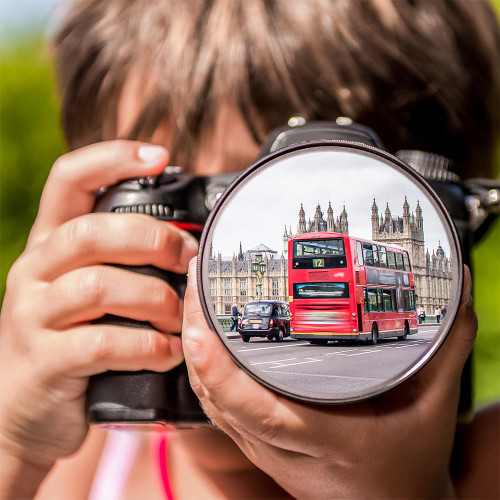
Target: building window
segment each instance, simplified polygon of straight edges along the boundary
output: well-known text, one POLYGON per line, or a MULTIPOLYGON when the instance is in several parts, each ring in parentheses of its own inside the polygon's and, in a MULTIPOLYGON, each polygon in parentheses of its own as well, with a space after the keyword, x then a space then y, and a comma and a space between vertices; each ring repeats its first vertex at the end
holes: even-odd
POLYGON ((274 296, 278 296, 279 294, 279 283, 278 279, 273 279, 272 282, 272 295, 274 296))
POLYGON ((231 314, 231 308, 232 310, 231 304, 225 304, 224 307, 224 314, 231 314))
POLYGON ((240 280, 240 296, 246 296, 247 294, 247 284, 246 280, 240 280))
POLYGON ((210 287, 210 294, 211 296, 215 296, 216 294, 216 284, 214 279, 210 279, 209 281, 210 287))
POLYGON ((231 280, 229 279, 224 279, 224 295, 227 296, 231 296, 231 280))

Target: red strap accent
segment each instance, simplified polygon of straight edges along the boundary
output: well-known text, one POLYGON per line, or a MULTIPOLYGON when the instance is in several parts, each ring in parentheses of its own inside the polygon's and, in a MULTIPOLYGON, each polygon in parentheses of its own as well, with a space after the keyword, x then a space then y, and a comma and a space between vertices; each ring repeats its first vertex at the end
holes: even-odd
POLYGON ((174 500, 174 496, 171 487, 168 472, 168 444, 170 437, 170 432, 168 431, 162 431, 157 433, 157 439, 153 441, 153 457, 157 462, 166 500, 174 500))
POLYGON ((175 226, 179 228, 187 231, 202 232, 204 227, 204 225, 196 223, 185 222, 167 221, 170 223, 175 226))

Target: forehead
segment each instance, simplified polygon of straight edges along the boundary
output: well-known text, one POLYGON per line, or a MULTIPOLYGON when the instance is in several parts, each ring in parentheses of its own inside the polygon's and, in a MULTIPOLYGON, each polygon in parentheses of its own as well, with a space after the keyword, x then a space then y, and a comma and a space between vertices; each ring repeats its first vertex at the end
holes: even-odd
MULTIPOLYGON (((209 175, 227 171, 240 171, 253 162, 258 155, 259 147, 249 130, 238 108, 230 102, 220 102, 213 124, 202 131, 198 152, 193 165, 180 165, 187 170, 202 175, 209 175)), ((151 80, 145 81, 141 76, 141 71, 131 72, 125 83, 119 101, 117 111, 117 131, 118 137, 128 137, 145 104, 154 91, 154 85, 151 80)), ((150 142, 171 148, 176 129, 175 117, 166 116, 150 138, 150 142)))

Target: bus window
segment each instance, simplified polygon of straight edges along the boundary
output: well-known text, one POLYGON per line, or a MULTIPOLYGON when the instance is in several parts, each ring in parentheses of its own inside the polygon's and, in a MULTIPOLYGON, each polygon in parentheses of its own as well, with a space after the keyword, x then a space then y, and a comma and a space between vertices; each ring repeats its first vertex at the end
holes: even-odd
POLYGON ((377 245, 373 245, 373 250, 374 266, 379 267, 379 259, 377 245))
POLYGON ((397 269, 400 270, 404 270, 403 259, 402 254, 400 253, 395 253, 396 257, 397 269))
POLYGON ((387 254, 388 256, 388 267, 391 269, 396 269, 396 265, 395 256, 394 252, 390 251, 389 250, 387 254))
POLYGON ((372 245, 368 243, 363 243, 363 255, 366 267, 367 266, 372 266, 374 265, 373 256, 372 245))
POLYGON ((408 254, 408 252, 404 251, 406 252, 403 252, 404 270, 408 272, 412 271, 411 270, 410 266, 410 262, 408 254))
POLYGON ((414 311, 415 309, 415 304, 414 291, 412 290, 405 290, 403 291, 404 301, 404 310, 407 311, 414 311))
POLYGON ((387 259, 386 248, 381 246, 379 248, 378 254, 379 252, 379 263, 381 268, 387 268, 387 259))
POLYGON ((415 294, 414 290, 410 290, 409 295, 409 299, 410 309, 411 311, 415 311, 416 310, 415 303, 415 294))
POLYGON ((379 312, 384 312, 384 307, 383 300, 382 289, 377 289, 378 308, 379 312))
POLYGON ((387 312, 392 312, 393 310, 392 305, 391 294, 391 290, 383 289, 385 290, 382 290, 383 295, 384 311, 387 312))
POLYGON ((369 311, 372 312, 378 312, 377 291, 376 289, 368 289, 368 299, 369 311))
POLYGON ((410 286, 409 279, 409 275, 407 273, 403 273, 402 276, 403 286, 410 286))
POLYGON ((366 288, 363 288, 363 297, 364 301, 365 313, 367 313, 370 311, 368 299, 367 290, 366 288))
POLYGON ((363 264, 364 266, 363 252, 362 245, 363 244, 359 241, 356 242, 357 251, 358 265, 362 266, 363 264))
POLYGON ((397 311, 396 294, 394 289, 391 289, 391 295, 392 309, 395 313, 397 311))

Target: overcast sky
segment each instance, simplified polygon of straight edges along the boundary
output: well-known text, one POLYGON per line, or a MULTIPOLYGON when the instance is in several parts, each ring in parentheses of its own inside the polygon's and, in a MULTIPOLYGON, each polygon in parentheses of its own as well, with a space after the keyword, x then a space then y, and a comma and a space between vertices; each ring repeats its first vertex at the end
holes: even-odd
POLYGON ((379 209, 379 216, 384 213, 387 201, 393 216, 402 215, 402 206, 406 194, 410 208, 410 213, 414 211, 418 200, 423 212, 425 245, 431 251, 437 248, 439 240, 448 257, 450 246, 442 223, 436 211, 424 192, 402 173, 378 160, 351 152, 312 152, 308 151, 296 156, 280 160, 251 178, 237 194, 229 201, 218 219, 213 238, 213 249, 228 257, 237 251, 241 240, 244 252, 262 242, 280 253, 283 247, 283 234, 285 225, 296 233, 300 203, 304 206, 306 220, 313 219, 316 205, 320 203, 325 219, 329 200, 331 202, 335 219, 339 216, 344 204, 348 213, 349 235, 371 239, 371 208, 374 196, 379 209))

